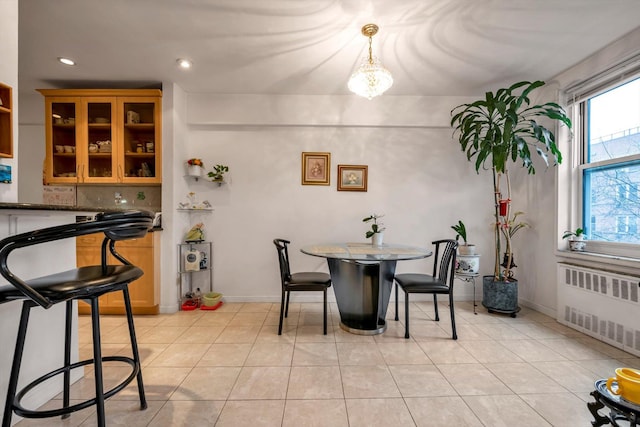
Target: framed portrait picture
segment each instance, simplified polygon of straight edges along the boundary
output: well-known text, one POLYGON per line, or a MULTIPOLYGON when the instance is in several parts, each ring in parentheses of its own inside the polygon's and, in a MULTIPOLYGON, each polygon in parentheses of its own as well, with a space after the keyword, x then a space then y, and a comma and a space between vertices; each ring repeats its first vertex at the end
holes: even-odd
POLYGON ((338 191, 358 191, 367 192, 368 166, 364 165, 338 165, 338 191))
POLYGON ((330 185, 330 153, 326 152, 302 152, 302 185, 330 185))

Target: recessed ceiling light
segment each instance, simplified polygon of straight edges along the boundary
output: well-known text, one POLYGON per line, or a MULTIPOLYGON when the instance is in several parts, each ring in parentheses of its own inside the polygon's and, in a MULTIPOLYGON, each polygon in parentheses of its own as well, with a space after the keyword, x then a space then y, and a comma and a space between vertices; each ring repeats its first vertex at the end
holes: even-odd
POLYGON ((192 67, 192 63, 190 60, 186 59, 177 59, 177 62, 180 67, 184 69, 189 69, 192 67))
POLYGON ((63 64, 72 66, 75 65, 75 61, 74 61, 71 59, 63 57, 58 57, 58 61, 62 63, 63 64))

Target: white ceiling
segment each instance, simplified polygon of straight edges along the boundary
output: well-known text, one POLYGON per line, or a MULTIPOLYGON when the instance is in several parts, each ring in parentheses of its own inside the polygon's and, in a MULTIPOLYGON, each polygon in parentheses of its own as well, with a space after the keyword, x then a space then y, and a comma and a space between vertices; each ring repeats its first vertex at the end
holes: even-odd
POLYGON ((187 92, 251 94, 347 94, 346 81, 366 53, 367 39, 359 33, 361 26, 372 21, 381 29, 373 40, 374 53, 393 74, 395 82, 388 95, 473 95, 521 80, 549 79, 637 27, 640 21, 640 0, 195 0, 20 0, 19 5, 19 84, 21 92, 42 88, 87 87, 143 87, 171 80, 187 92), (176 66, 176 58, 190 58, 194 64, 193 70, 183 71, 176 66), (60 55, 77 60, 77 67, 66 67, 56 61, 60 55))

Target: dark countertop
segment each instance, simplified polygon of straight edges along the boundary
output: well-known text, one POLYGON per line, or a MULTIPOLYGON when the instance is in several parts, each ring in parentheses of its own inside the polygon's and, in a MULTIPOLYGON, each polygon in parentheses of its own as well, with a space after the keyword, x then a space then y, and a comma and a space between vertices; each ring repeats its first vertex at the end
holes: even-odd
POLYGON ((101 208, 78 206, 55 205, 47 204, 18 203, 12 203, 0 202, 0 210, 22 210, 29 211, 33 210, 42 211, 44 210, 51 211, 85 212, 117 211, 117 209, 109 208, 110 209, 101 208))
POLYGON ((84 212, 116 212, 130 210, 147 210, 145 209, 133 209, 130 207, 119 208, 113 207, 101 207, 79 206, 54 205, 50 204, 15 203, 0 202, 0 210, 20 210, 31 211, 29 210, 41 211, 45 210, 50 211, 84 212))
MULTIPOLYGON (((100 207, 78 206, 55 205, 47 204, 13 203, 0 202, 0 216, 4 213, 11 215, 32 214, 45 211, 51 212, 68 213, 74 212, 82 214, 76 216, 76 221, 77 221, 84 217, 93 217, 92 213, 107 212, 118 212, 130 210, 146 210, 144 209, 133 209, 130 207, 117 208, 113 207, 100 207), (83 214, 91 214, 89 215, 81 215, 83 214)), ((149 232, 162 231, 162 226, 154 226, 149 232)))

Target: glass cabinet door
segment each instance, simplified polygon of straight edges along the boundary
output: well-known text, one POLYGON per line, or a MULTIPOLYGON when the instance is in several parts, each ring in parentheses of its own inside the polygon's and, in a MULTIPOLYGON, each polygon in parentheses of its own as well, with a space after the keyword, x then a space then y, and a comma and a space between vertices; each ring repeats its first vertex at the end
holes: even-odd
POLYGON ((158 100, 150 97, 148 102, 143 98, 129 99, 123 98, 121 114, 124 122, 123 143, 124 152, 122 168, 122 181, 127 182, 157 182, 160 178, 160 162, 158 158, 159 146, 155 145, 159 138, 160 126, 159 121, 160 113, 158 100))
POLYGON ((44 176, 44 184, 145 184, 158 185, 162 182, 161 159, 161 91, 154 89, 119 90, 101 89, 39 89, 45 97, 45 115, 46 149, 44 176))
POLYGON ((86 170, 82 170, 84 181, 89 182, 113 181, 116 177, 115 158, 116 160, 114 141, 115 98, 110 99, 90 99, 86 101, 87 121, 87 138, 83 142, 83 152, 86 153, 86 170))
POLYGON ((76 124, 77 102, 51 102, 51 134, 52 166, 52 174, 54 178, 60 178, 60 181, 68 181, 75 182, 77 179, 77 154, 76 137, 77 129, 76 124))

